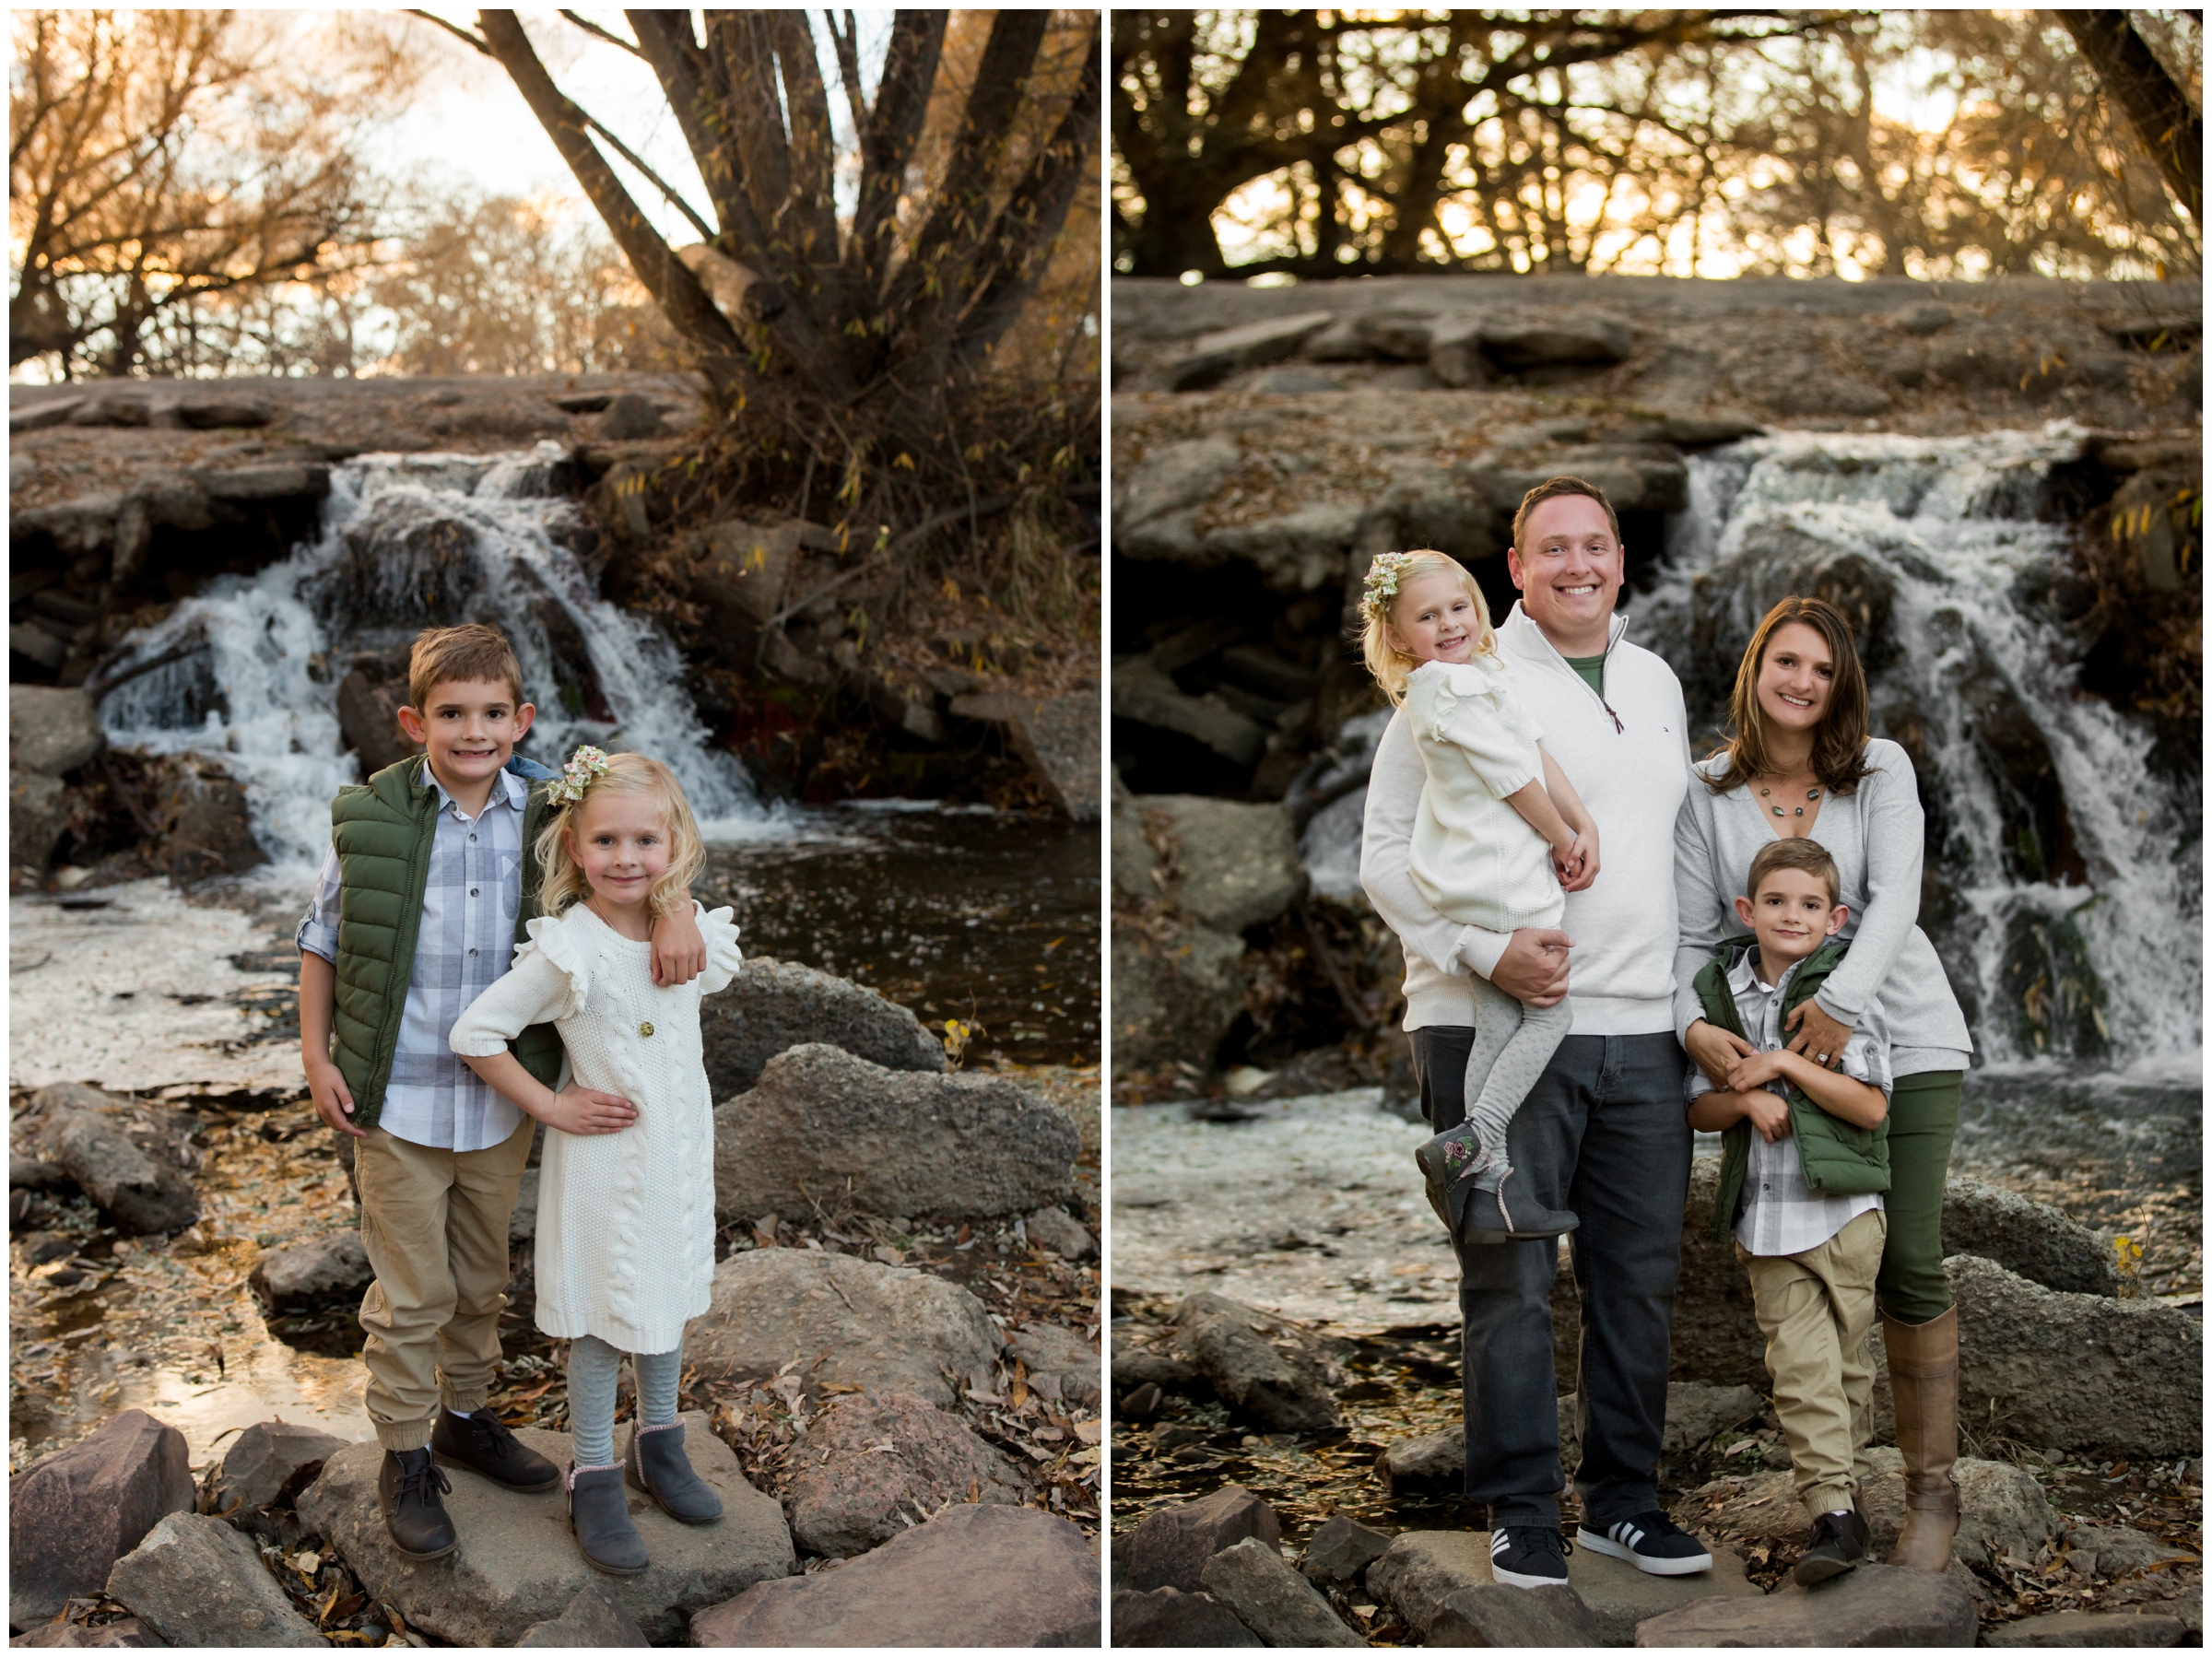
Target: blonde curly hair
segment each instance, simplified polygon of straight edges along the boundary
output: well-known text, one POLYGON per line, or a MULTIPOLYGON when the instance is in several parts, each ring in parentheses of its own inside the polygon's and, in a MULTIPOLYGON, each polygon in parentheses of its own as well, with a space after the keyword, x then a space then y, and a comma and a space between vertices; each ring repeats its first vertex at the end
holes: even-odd
MULTIPOLYGON (((1363 596, 1360 643, 1364 663, 1392 705, 1403 703, 1406 680, 1419 661, 1397 651, 1390 641, 1391 621, 1406 584, 1430 575, 1448 573, 1458 578, 1471 600, 1478 625, 1473 650, 1483 654, 1495 653, 1497 642, 1488 605, 1478 584, 1459 561, 1434 549, 1418 549, 1406 553, 1379 555, 1376 562, 1392 559, 1386 586, 1363 596)), ((1370 589, 1379 585, 1370 577, 1370 589)))
POLYGON ((570 843, 570 834, 584 804, 598 794, 658 795, 662 803, 664 822, 671 846, 668 866, 650 889, 649 907, 656 919, 672 911, 704 865, 703 840, 680 783, 665 764, 643 755, 624 752, 606 757, 604 770, 590 777, 576 801, 554 807, 536 838, 535 852, 542 873, 540 898, 543 913, 557 917, 587 897, 590 889, 570 843))

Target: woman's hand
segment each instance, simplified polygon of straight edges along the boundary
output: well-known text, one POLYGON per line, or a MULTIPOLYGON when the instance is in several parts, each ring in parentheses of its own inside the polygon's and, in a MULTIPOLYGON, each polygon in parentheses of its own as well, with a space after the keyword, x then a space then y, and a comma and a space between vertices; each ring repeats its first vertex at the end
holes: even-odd
POLYGON ((553 1096, 551 1103, 534 1112, 546 1126, 579 1136, 618 1133, 637 1121, 637 1110, 628 1099, 572 1084, 553 1096))
POLYGON ((1786 1017, 1784 1026, 1798 1032, 1789 1043, 1786 1051, 1805 1056, 1829 1069, 1840 1068, 1845 1049, 1853 1028, 1828 1016, 1813 1000, 1806 1000, 1786 1017))
POLYGON ((1684 1037, 1686 1051, 1700 1071, 1718 1090, 1729 1090, 1727 1076, 1729 1068, 1738 1058, 1756 1054, 1757 1049, 1746 1040, 1722 1029, 1703 1018, 1693 1023, 1684 1037))
POLYGON ((1555 847, 1555 858, 1563 891, 1571 893, 1586 889, 1594 883, 1599 869, 1597 836, 1592 828, 1575 833, 1563 852, 1555 847))

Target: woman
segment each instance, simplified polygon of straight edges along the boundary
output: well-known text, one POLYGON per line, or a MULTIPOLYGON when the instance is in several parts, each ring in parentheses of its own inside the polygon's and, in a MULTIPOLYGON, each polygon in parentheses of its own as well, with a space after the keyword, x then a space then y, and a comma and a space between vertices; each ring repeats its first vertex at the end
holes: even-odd
POLYGON ((1911 760, 1896 743, 1869 736, 1866 683, 1848 624, 1834 607, 1817 598, 1790 597, 1770 609, 1745 652, 1730 701, 1731 741, 1700 764, 1677 823, 1677 880, 1681 930, 1676 965, 1676 1024, 1691 1060, 1718 1085, 1734 1055, 1750 1046, 1703 1019, 1692 980, 1722 939, 1741 931, 1731 906, 1753 855, 1772 837, 1814 838, 1839 867, 1852 946, 1845 962, 1793 1017, 1791 1050, 1834 1067, 1856 1018, 1877 993, 1891 1028, 1895 1089, 1888 1120, 1891 1188, 1886 1198, 1888 1231, 1877 1288, 1907 1482, 1906 1523, 1888 1563, 1937 1573, 1946 1569, 1959 1511, 1952 1472, 1957 1449, 1957 1322, 1941 1261, 1940 1210, 1971 1039, 1932 944, 1915 924, 1921 891, 1924 821, 1911 760))

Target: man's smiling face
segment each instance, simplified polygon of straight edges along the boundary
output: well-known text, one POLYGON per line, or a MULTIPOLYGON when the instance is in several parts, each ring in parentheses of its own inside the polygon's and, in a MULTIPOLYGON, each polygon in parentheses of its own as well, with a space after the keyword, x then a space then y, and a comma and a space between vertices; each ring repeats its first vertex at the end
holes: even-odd
POLYGON ((1565 654, 1594 655, 1605 650, 1606 631, 1623 580, 1623 554, 1603 505, 1584 495, 1559 495, 1542 500, 1529 511, 1524 524, 1523 542, 1509 552, 1509 570, 1527 614, 1565 654))

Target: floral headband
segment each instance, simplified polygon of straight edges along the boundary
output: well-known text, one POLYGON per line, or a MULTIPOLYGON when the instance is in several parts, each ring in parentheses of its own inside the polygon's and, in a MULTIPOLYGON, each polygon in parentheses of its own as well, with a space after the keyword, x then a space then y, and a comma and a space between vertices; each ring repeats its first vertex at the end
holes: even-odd
POLYGON ((548 798, 557 804, 572 805, 580 801, 594 780, 609 772, 611 769, 609 758, 601 748, 587 745, 577 748, 563 769, 560 778, 548 787, 548 798))
POLYGON ((1375 556, 1366 572, 1360 608, 1371 619, 1381 620, 1386 617, 1388 608, 1398 593, 1400 582, 1407 566, 1412 562, 1413 554, 1402 552, 1384 552, 1375 556))

